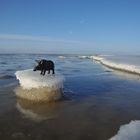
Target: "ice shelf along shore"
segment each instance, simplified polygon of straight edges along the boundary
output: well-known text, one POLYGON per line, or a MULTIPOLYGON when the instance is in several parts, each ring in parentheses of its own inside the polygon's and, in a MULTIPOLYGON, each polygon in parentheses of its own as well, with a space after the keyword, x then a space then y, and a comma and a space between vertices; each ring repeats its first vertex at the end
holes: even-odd
MULTIPOLYGON (((130 59, 132 58, 128 58, 127 62, 125 57, 125 62, 124 59, 123 61, 124 57, 121 58, 121 57, 117 60, 118 59, 109 59, 112 57, 106 57, 102 56, 98 55, 100 56, 89 56, 89 58, 99 62, 99 63, 112 69, 118 70, 131 73, 135 74, 140 75, 140 64, 136 63, 138 64, 134 63, 130 63, 130 59)), ((135 63, 137 61, 136 59, 135 63)), ((115 56, 113 57, 115 58, 115 56)))

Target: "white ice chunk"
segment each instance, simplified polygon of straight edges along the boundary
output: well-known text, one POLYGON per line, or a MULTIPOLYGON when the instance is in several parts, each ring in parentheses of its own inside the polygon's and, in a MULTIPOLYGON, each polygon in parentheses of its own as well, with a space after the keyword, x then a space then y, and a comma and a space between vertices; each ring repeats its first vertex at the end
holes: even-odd
POLYGON ((140 121, 138 120, 136 121, 132 121, 128 124, 124 125, 121 126, 117 134, 113 137, 108 140, 140 140, 140 121))

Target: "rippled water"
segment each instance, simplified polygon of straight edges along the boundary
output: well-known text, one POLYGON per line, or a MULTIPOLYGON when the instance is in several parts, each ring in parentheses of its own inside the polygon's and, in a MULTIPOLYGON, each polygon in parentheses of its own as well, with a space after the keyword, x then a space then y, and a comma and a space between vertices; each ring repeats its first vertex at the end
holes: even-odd
POLYGON ((136 78, 130 78, 134 76, 128 74, 126 77, 124 73, 116 74, 110 69, 103 67, 90 59, 80 59, 75 56, 65 56, 65 58, 54 55, 43 55, 39 54, 33 55, 16 54, 14 55, 0 55, 0 126, 0 139, 13 140, 20 140, 18 139, 27 140, 45 140, 43 139, 52 140, 85 140, 106 140, 117 134, 118 131, 121 125, 128 123, 132 120, 140 120, 140 114, 139 110, 140 106, 140 87, 139 76, 136 76, 136 78), (64 86, 64 98, 58 102, 46 103, 39 103, 37 104, 32 102, 17 98, 16 96, 15 89, 19 85, 14 74, 17 70, 29 69, 33 68, 35 64, 34 60, 44 58, 54 60, 56 67, 56 73, 60 73, 65 77, 64 86))

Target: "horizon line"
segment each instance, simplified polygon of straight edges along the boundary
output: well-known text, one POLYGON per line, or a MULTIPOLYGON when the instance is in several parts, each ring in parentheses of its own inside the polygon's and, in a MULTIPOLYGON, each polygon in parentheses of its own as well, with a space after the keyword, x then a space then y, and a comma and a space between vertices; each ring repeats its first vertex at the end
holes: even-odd
POLYGON ((56 38, 52 38, 47 36, 43 36, 29 35, 15 34, 0 34, 0 40, 17 40, 32 41, 37 41, 52 42, 56 42, 71 43, 80 43, 80 41, 71 40, 56 38))

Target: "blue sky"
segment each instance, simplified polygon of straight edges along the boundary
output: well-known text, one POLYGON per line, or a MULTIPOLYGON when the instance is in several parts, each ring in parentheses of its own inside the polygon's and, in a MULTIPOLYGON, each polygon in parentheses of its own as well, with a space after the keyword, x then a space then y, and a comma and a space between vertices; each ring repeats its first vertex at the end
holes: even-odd
POLYGON ((140 53, 140 0, 0 0, 0 53, 113 53, 140 53))

